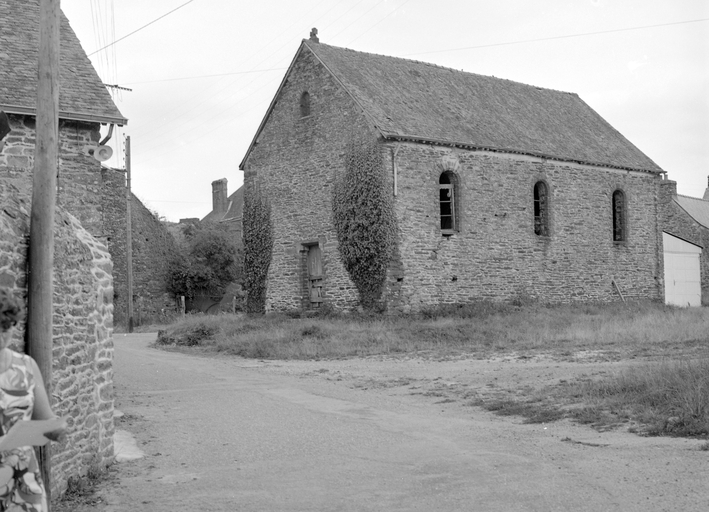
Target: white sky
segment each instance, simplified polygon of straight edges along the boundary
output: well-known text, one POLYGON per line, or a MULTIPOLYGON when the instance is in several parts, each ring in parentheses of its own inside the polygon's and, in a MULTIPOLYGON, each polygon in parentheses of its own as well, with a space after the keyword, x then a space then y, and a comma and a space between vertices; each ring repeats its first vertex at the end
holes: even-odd
POLYGON ((385 55, 403 57, 558 90, 574 92, 677 181, 679 194, 702 197, 709 173, 709 2, 703 0, 249 0, 62 0, 61 5, 88 55, 179 7, 170 14, 103 51, 89 56, 104 82, 133 89, 114 95, 115 103, 129 122, 109 143, 117 156, 107 164, 123 168, 123 136, 131 136, 132 189, 147 207, 173 221, 188 217, 204 217, 211 209, 211 181, 227 177, 229 195, 244 182, 238 167, 302 39, 316 26, 322 43, 385 55), (648 29, 619 30, 662 24, 648 29), (548 40, 506 44, 543 38, 548 40))

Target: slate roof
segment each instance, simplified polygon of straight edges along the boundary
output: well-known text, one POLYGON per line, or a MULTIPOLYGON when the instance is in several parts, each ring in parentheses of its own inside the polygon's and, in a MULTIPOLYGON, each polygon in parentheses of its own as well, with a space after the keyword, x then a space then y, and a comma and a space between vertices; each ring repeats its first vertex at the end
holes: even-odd
POLYGON ((560 160, 656 173, 665 172, 593 110, 576 94, 541 88, 507 80, 465 72, 422 62, 355 51, 304 40, 294 61, 302 51, 310 51, 360 106, 384 138, 416 141, 533 155, 560 160))
MULTIPOLYGON (((36 95, 38 60, 39 30, 39 0, 0 0, 0 110, 10 113, 34 115, 36 110, 36 95)), ((59 118, 125 125, 128 121, 119 111, 85 53, 66 17, 62 12, 60 24, 60 51, 59 118)))
POLYGON ((224 212, 217 212, 213 211, 206 215, 200 222, 220 222, 234 220, 241 221, 243 209, 243 186, 240 187, 227 198, 227 210, 224 212))
POLYGON ((678 204, 695 220, 701 225, 709 229, 709 201, 702 199, 681 195, 678 194, 675 199, 678 204))

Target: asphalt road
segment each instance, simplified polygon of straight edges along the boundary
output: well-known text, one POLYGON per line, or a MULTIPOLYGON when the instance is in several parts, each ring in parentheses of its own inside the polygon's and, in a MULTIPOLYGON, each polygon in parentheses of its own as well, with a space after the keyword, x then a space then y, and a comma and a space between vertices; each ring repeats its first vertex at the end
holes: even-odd
POLYGON ((104 493, 107 511, 429 511, 553 511, 652 510, 634 496, 632 506, 614 488, 618 480, 605 478, 602 467, 592 474, 576 469, 572 460, 556 461, 555 456, 532 451, 523 436, 498 435, 495 423, 450 410, 429 400, 407 400, 310 379, 264 371, 260 362, 228 358, 203 357, 162 351, 149 347, 156 334, 115 335, 115 361, 116 405, 126 416, 116 426, 132 432, 146 458, 120 464, 118 481, 104 493))

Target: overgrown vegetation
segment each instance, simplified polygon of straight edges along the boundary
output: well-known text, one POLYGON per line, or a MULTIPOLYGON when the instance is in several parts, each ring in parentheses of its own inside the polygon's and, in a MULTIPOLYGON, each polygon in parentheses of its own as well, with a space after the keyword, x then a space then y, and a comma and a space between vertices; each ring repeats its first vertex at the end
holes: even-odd
POLYGON ((266 292, 266 285, 269 267, 271 263, 274 240, 270 203, 258 187, 249 187, 244 197, 243 216, 243 234, 244 256, 245 287, 247 294, 246 310, 250 313, 260 314, 265 312, 266 292))
POLYGON ((169 273, 168 290, 176 296, 184 296, 191 299, 198 295, 223 295, 226 288, 230 283, 242 280, 242 258, 236 242, 222 226, 212 223, 188 224, 183 231, 188 247, 185 255, 179 255, 169 263, 169 273))
POLYGON ((418 314, 400 317, 365 314, 342 315, 331 312, 314 318, 280 314, 252 317, 242 315, 190 316, 161 335, 158 344, 190 346, 204 350, 260 359, 319 359, 382 355, 416 355, 423 358, 442 359, 463 355, 481 358, 504 355, 527 357, 539 353, 562 359, 573 360, 580 354, 591 353, 600 359, 614 361, 648 356, 649 362, 601 379, 563 382, 550 388, 525 390, 513 398, 476 398, 471 403, 499 413, 523 416, 530 422, 547 422, 566 417, 601 428, 623 423, 636 423, 638 433, 699 436, 709 434, 709 310, 672 308, 654 303, 629 303, 625 305, 523 306, 479 302, 474 304, 431 308, 418 314), (673 358, 667 354, 682 354, 673 358))
POLYGON ((96 492, 99 486, 111 476, 112 467, 103 467, 94 462, 89 467, 86 475, 70 477, 67 482, 67 489, 61 497, 52 501, 52 510, 56 512, 75 512, 79 510, 93 510, 93 508, 104 501, 96 492))
POLYGON ((332 201, 334 226, 337 234, 339 252, 343 264, 358 291, 361 306, 368 311, 378 309, 386 280, 387 268, 396 238, 396 223, 390 194, 384 184, 384 166, 381 146, 373 139, 365 139, 353 137, 347 148, 345 155, 345 172, 341 179, 335 183, 332 201))

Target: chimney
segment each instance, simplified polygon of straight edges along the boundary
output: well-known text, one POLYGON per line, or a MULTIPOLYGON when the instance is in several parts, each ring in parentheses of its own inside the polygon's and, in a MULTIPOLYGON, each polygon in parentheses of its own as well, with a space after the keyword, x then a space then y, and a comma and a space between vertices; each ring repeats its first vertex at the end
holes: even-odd
POLYGON ((709 176, 708 179, 708 186, 704 193, 703 200, 705 200, 709 201, 709 176))
POLYGON ((310 41, 315 43, 319 43, 319 39, 317 36, 318 31, 317 28, 312 28, 311 32, 310 33, 310 41))
POLYGON ((212 182, 213 212, 220 213, 226 212, 227 208, 227 178, 223 178, 212 182))

